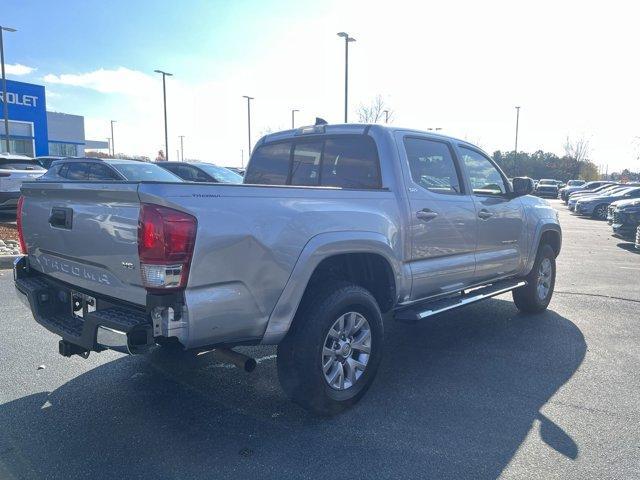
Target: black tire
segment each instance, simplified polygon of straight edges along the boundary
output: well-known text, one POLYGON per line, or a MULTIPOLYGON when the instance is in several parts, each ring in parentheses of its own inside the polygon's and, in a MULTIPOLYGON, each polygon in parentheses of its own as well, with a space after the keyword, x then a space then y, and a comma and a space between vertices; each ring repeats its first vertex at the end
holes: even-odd
POLYGON ((528 313, 538 313, 544 311, 548 306, 551 300, 554 290, 556 271, 556 256, 552 247, 547 244, 543 244, 539 247, 533 267, 525 279, 529 283, 525 286, 517 289, 512 292, 514 302, 516 306, 520 311, 528 313), (550 261, 551 271, 550 277, 548 280, 548 292, 542 299, 538 290, 541 266, 546 259, 550 261))
POLYGON ((592 213, 592 218, 602 220, 607 220, 608 206, 607 204, 602 204, 595 207, 592 213))
POLYGON ((283 389, 290 399, 312 413, 320 415, 332 415, 342 411, 358 402, 370 387, 377 372, 383 353, 383 328, 382 315, 375 299, 369 291, 357 285, 345 282, 334 282, 331 288, 317 288, 305 295, 287 335, 277 348, 277 365, 279 381, 283 389), (323 357, 323 350, 329 331, 339 317, 350 312, 354 312, 364 317, 368 323, 370 335, 370 351, 365 368, 351 386, 342 390, 332 387, 325 378, 322 365, 323 357))

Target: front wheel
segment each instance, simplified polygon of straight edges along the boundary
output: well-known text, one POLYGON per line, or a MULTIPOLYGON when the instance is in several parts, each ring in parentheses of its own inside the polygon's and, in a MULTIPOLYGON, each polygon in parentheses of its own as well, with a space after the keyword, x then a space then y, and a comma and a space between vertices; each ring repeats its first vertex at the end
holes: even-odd
POLYGON ((602 220, 606 220, 607 219, 608 207, 606 204, 601 204, 603 205, 599 205, 593 210, 592 217, 598 219, 602 220))
POLYGON ((530 273, 526 276, 527 285, 513 291, 513 297, 516 307, 523 312, 532 313, 536 313, 544 311, 548 307, 554 291, 556 271, 556 256, 552 247, 547 244, 543 244, 539 248, 534 265, 530 273))
POLYGON ((369 292, 360 286, 348 283, 340 283, 334 287, 311 292, 299 309, 287 336, 278 346, 278 375, 282 388, 292 400, 311 412, 321 415, 335 414, 353 405, 366 393, 376 374, 382 357, 383 339, 382 315, 375 299, 369 292))

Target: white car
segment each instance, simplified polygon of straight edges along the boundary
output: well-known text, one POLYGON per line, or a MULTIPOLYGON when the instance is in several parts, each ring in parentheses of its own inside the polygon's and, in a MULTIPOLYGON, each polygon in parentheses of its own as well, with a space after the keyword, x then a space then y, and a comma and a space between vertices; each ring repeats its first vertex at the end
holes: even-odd
POLYGON ((0 211, 15 211, 20 193, 20 189, 23 181, 28 180, 32 180, 39 177, 47 171, 35 159, 21 155, 1 153, 0 156, 0 211))

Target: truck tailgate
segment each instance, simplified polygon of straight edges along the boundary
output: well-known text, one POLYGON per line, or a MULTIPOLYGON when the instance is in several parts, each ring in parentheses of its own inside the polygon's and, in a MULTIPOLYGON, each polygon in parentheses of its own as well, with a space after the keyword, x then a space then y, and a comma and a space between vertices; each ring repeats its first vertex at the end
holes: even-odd
POLYGON ((141 283, 139 268, 137 231, 140 206, 137 183, 60 183, 30 182, 23 184, 22 191, 24 198, 22 210, 22 222, 25 241, 27 245, 30 266, 41 272, 80 288, 141 305, 145 304, 146 292, 141 283))

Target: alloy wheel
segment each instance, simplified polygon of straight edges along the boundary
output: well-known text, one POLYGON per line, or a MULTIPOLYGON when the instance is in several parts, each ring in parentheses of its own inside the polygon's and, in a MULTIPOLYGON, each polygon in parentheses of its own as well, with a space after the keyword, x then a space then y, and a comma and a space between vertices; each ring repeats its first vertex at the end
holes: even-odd
POLYGON ((549 293, 551 287, 552 269, 552 264, 550 258, 544 258, 540 264, 538 272, 537 289, 537 293, 538 297, 542 302, 546 299, 549 293))
POLYGON ((601 219, 605 219, 607 218, 607 214, 608 206, 606 205, 601 205, 596 208, 595 214, 596 213, 597 218, 601 219))
POLYGON ((371 329, 369 323, 363 315, 357 312, 349 312, 340 316, 334 323, 327 334, 325 339, 321 358, 324 377, 329 386, 337 390, 345 390, 353 386, 365 371, 371 354, 371 329))

